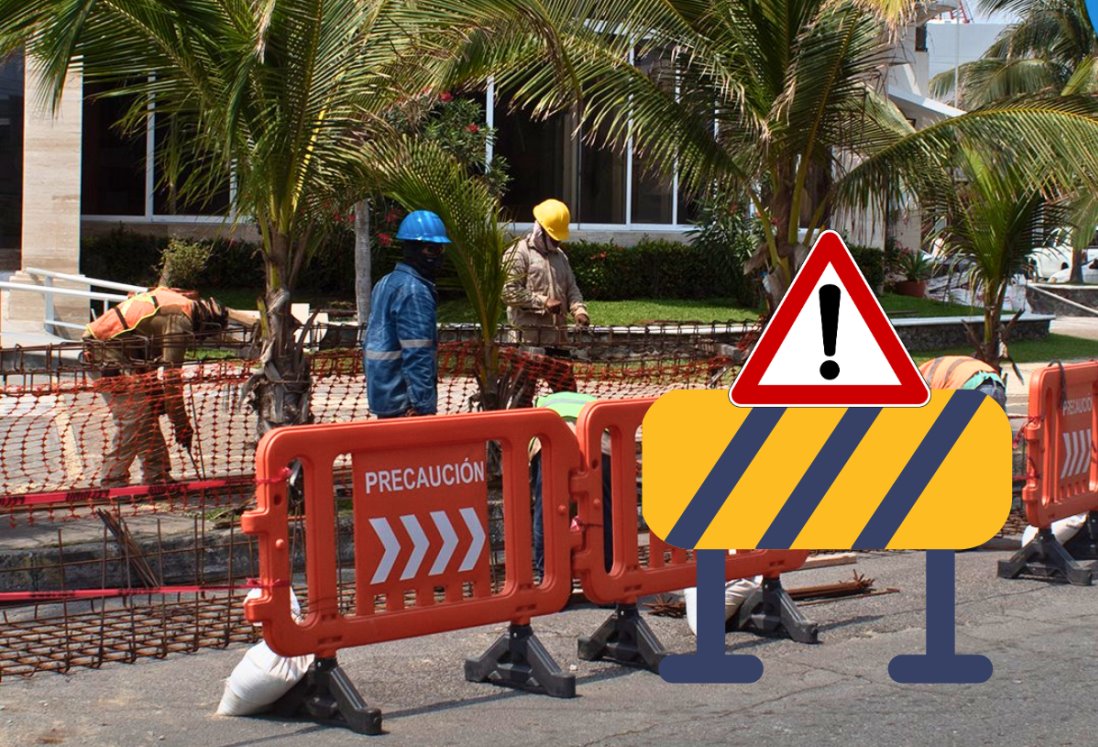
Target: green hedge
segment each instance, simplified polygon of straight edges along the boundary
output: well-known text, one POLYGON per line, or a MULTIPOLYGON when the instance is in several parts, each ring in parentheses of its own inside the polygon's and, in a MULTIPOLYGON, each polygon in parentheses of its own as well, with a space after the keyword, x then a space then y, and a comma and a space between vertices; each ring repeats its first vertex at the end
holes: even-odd
POLYGON ((850 244, 849 249, 863 275, 871 288, 878 296, 882 293, 885 277, 884 253, 880 249, 850 244))
POLYGON ((742 265, 732 250, 713 250, 667 240, 644 238, 633 247, 624 247, 611 243, 579 241, 567 243, 566 250, 584 298, 592 300, 620 300, 642 298, 671 299, 686 299, 719 297, 734 298, 746 304, 753 304, 755 300, 748 279, 743 276, 742 265))

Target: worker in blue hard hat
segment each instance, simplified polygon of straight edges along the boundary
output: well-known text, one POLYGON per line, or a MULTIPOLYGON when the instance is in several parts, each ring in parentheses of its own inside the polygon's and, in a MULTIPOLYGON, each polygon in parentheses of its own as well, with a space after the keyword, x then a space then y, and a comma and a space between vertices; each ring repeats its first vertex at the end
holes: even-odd
POLYGON ((380 418, 436 414, 437 408, 437 295, 435 280, 447 246, 451 243, 441 219, 436 213, 418 209, 407 215, 400 225, 396 237, 401 243, 403 257, 392 272, 381 279, 374 288, 365 344, 365 363, 368 401, 371 412, 380 418))

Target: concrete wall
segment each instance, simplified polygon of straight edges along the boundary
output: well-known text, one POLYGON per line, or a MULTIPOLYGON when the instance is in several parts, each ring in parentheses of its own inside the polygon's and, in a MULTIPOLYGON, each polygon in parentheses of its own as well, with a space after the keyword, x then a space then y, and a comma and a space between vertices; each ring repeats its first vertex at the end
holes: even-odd
MULTIPOLYGON (((79 265, 82 120, 82 81, 79 73, 72 74, 66 82, 62 99, 54 110, 40 102, 47 100, 33 60, 28 60, 25 69, 24 152, 22 218, 21 268, 33 267, 62 272, 76 272, 79 265)), ((34 321, 43 319, 44 299, 39 293, 4 293, 3 319, 34 321)), ((56 303, 59 315, 65 322, 86 323, 88 319, 87 301, 58 299, 56 303)), ((15 282, 41 284, 40 280, 21 271, 11 278, 15 282)))

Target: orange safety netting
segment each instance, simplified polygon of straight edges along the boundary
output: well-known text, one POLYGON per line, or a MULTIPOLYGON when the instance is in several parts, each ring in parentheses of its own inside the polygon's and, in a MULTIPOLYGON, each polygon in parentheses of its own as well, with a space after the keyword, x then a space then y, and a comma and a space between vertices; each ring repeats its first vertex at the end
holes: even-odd
MULTIPOLYGON (((162 371, 102 378, 85 369, 54 375, 48 385, 10 385, 3 387, 0 405, 0 505, 12 516, 35 509, 74 517, 77 505, 87 506, 119 495, 106 493, 103 488, 121 488, 124 498, 155 496, 174 500, 202 490, 204 503, 208 503, 209 491, 229 497, 249 493, 256 439, 255 415, 241 389, 252 373, 252 363, 241 359, 190 363, 171 375, 162 371), (194 429, 189 450, 184 447, 187 426, 194 429), (148 486, 147 490, 125 490, 126 486, 148 486)), ((690 356, 678 350, 650 351, 600 361, 582 360, 585 349, 551 349, 551 356, 505 346, 498 353, 502 398, 507 406, 529 406, 539 394, 571 388, 603 398, 656 396, 671 389, 727 386, 731 379, 729 358, 721 355, 690 356)), ((362 354, 357 349, 319 351, 311 359, 312 384, 311 407, 315 423, 342 422, 370 417, 365 391, 362 354)), ((482 364, 482 351, 474 341, 442 342, 439 351, 439 414, 481 409, 477 374, 482 364)))

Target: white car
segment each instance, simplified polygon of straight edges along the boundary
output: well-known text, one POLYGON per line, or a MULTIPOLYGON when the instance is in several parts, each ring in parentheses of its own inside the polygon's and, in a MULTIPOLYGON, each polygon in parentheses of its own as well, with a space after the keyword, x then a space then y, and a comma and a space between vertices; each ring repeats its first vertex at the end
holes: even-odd
MULTIPOLYGON (((1030 263, 1034 266, 1037 279, 1047 279, 1051 282, 1065 282, 1070 272, 1070 267, 1072 256, 1072 251, 1070 245, 1062 244, 1055 246, 1041 247, 1034 249, 1030 255, 1030 263), (1061 275, 1064 279, 1058 280, 1061 275)), ((1087 278, 1088 265, 1098 258, 1098 249, 1086 249, 1084 263, 1084 282, 1096 282, 1087 278)))
MULTIPOLYGON (((1084 284, 1098 284, 1098 259, 1082 267, 1082 278, 1084 284)), ((1053 274, 1047 281, 1051 283, 1068 283, 1070 278, 1070 268, 1061 270, 1053 274)))

